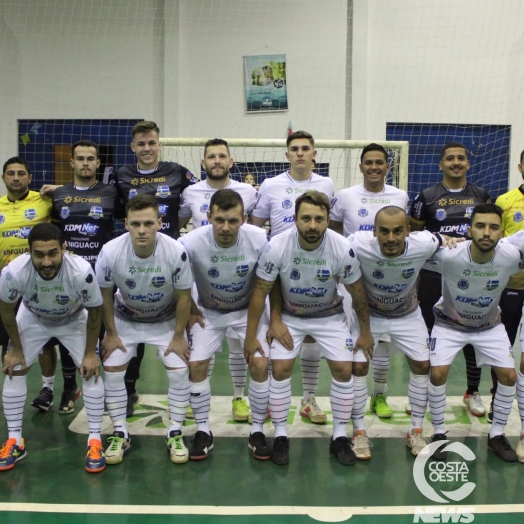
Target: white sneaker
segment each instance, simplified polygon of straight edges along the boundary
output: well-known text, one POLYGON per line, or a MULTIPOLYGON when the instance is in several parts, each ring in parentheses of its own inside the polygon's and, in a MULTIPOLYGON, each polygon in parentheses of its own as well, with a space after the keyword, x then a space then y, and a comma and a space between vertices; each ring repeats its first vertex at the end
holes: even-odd
POLYGON ((123 432, 115 431, 112 436, 108 438, 109 445, 106 451, 106 464, 117 464, 122 462, 124 455, 128 452, 131 447, 130 442, 130 438, 125 438, 123 432))
POLYGON ((312 422, 316 424, 327 424, 327 416, 320 408, 317 404, 314 395, 306 400, 302 399, 301 401, 300 416, 308 418, 312 422))
POLYGON ((366 461, 371 459, 370 447, 372 447, 372 443, 370 442, 365 430, 355 430, 354 435, 352 439, 352 448, 358 460, 366 461))
POLYGON ((463 402, 469 409, 472 415, 479 417, 485 416, 486 410, 479 392, 475 392, 471 395, 466 392, 463 398, 463 402))
POLYGON ((422 428, 414 428, 412 434, 407 433, 407 439, 406 444, 411 450, 412 455, 417 456, 429 443, 423 436, 423 432, 422 428))
POLYGON ((176 431, 172 430, 166 440, 171 462, 178 464, 186 463, 189 459, 189 453, 188 449, 185 445, 182 435, 182 431, 176 431))
POLYGON ((520 439, 515 449, 517 456, 519 462, 524 462, 524 436, 521 435, 520 439))

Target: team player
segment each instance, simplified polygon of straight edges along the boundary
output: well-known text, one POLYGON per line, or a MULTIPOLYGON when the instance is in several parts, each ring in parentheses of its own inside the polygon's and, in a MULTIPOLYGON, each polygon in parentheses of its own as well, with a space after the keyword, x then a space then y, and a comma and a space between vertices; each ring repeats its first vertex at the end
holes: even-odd
MULTIPOLYGON (((245 223, 247 216, 244 212, 243 198, 233 189, 218 189, 211 198, 207 215, 209 225, 193 230, 181 239, 190 259, 198 292, 199 308, 194 311, 195 316, 200 317, 200 322, 194 323, 190 331, 191 354, 189 363, 191 388, 190 402, 195 416, 197 431, 189 451, 189 457, 193 460, 204 460, 213 446, 213 437, 208 423, 211 392, 207 373, 209 362, 213 354, 221 350, 221 344, 229 328, 234 330, 243 345, 247 323, 247 309, 253 288, 258 260, 267 245, 265 230, 245 223)), ((253 423, 248 445, 256 459, 268 460, 270 456, 263 429, 269 400, 268 347, 265 338, 268 321, 261 323, 257 336, 263 340, 263 351, 249 361, 251 378, 249 388, 249 397, 253 412, 253 423)))
POLYGON ((104 385, 99 373, 100 362, 96 353, 96 347, 101 321, 101 311, 102 297, 91 266, 80 257, 67 253, 61 232, 55 224, 43 223, 35 226, 28 236, 29 252, 12 261, 2 272, 0 279, 0 312, 12 345, 4 359, 3 370, 6 375, 3 388, 2 398, 8 429, 8 439, 0 451, 0 471, 13 468, 16 462, 27 456, 22 430, 23 411, 27 395, 27 374, 43 345, 55 336, 68 349, 82 375, 85 405, 87 413, 89 433, 85 470, 95 474, 105 469, 105 458, 100 436, 104 404, 104 385), (15 316, 15 305, 20 296, 23 302, 15 316))
MULTIPOLYGON (((411 231, 427 230, 444 234, 453 237, 467 237, 472 211, 476 205, 492 201, 490 195, 483 189, 467 182, 466 178, 470 165, 467 149, 462 143, 450 142, 443 146, 440 156, 439 168, 443 174, 442 181, 420 192, 413 202, 410 213, 411 231)), ((429 266, 421 270, 419 285, 420 292, 419 297, 420 305, 424 319, 430 332, 434 323, 433 307, 441 296, 441 276, 429 266)), ((463 348, 466 361, 467 387, 463 400, 473 415, 484 416, 486 411, 479 393, 481 370, 477 365, 474 348, 470 345, 463 348)))
MULTIPOLYGON (((334 186, 332 180, 328 177, 323 177, 313 172, 312 168, 316 154, 314 147, 314 139, 310 133, 303 131, 297 131, 288 136, 286 141, 287 147, 286 156, 290 164, 289 170, 273 178, 264 180, 260 187, 258 201, 250 217, 250 223, 262 227, 269 219, 271 231, 271 238, 295 226, 293 211, 295 202, 298 197, 307 191, 315 190, 324 193, 332 200, 334 193, 334 186)), ((309 418, 314 423, 323 424, 327 423, 327 417, 319 407, 315 398, 320 368, 320 359, 321 353, 319 344, 312 338, 308 336, 302 346, 301 351, 301 368, 303 384, 303 395, 300 412, 301 416, 309 418)))
POLYGON ((191 307, 190 291, 192 280, 187 254, 178 242, 164 234, 158 234, 162 227, 158 203, 153 196, 137 195, 126 203, 126 218, 125 227, 129 232, 105 244, 96 263, 97 280, 102 289, 103 303, 103 316, 106 333, 102 342, 102 351, 106 385, 106 406, 114 426, 114 433, 108 440, 110 444, 106 452, 107 464, 119 464, 131 446, 126 420, 127 398, 124 379, 125 371, 130 360, 135 355, 138 343, 148 343, 157 347, 158 354, 165 366, 169 382, 168 397, 171 421, 167 436, 167 445, 172 463, 183 463, 188 461, 188 451, 183 442, 181 430, 189 399, 189 382, 187 366, 189 351, 185 330, 191 307), (113 296, 113 288, 116 284, 118 290, 113 296))
POLYGON ((333 435, 329 450, 343 465, 352 465, 357 461, 346 434, 353 403, 352 360, 370 358, 373 350, 373 339, 370 332, 368 307, 359 264, 347 239, 328 229, 330 200, 323 192, 311 191, 298 197, 295 204, 295 221, 296 227, 274 237, 260 258, 254 288, 249 307, 245 351, 248 360, 263 348, 256 336, 266 297, 273 287, 276 280, 280 276, 282 295, 282 315, 280 316, 272 303, 270 335, 275 334, 269 350, 274 369, 270 381, 270 407, 275 428, 275 438, 271 458, 275 464, 287 464, 289 459, 289 440, 287 436, 287 420, 291 402, 291 376, 295 359, 305 336, 310 334, 317 340, 328 363, 332 376, 330 397, 333 416, 333 435), (360 326, 360 336, 353 346, 342 304, 342 297, 336 293, 338 278, 346 285, 353 299, 353 304, 360 326))
MULTIPOLYGON (((210 208, 210 199, 217 190, 226 188, 234 190, 242 197, 245 212, 250 214, 257 200, 257 192, 251 185, 230 179, 230 170, 233 164, 227 141, 217 138, 205 142, 202 166, 206 173, 206 179, 185 189, 182 194, 182 201, 179 212, 180 227, 184 227, 192 217, 193 230, 208 224, 208 218, 207 214, 210 208)), ((234 333, 230 331, 227 337, 229 348, 229 365, 234 387, 234 396, 232 402, 232 413, 233 419, 240 422, 247 421, 250 413, 244 395, 247 376, 247 366, 243 354, 243 347, 234 333)), ((210 374, 214 361, 214 355, 208 366, 208 373, 210 374)))
MULTIPOLYGON (((363 176, 363 183, 341 190, 337 195, 331 213, 330 228, 347 237, 357 231, 372 231, 376 214, 383 206, 393 205, 408 210, 408 197, 406 192, 385 183, 386 178, 390 168, 387 152, 383 147, 375 143, 371 143, 362 150, 359 168, 363 176)), ((382 418, 389 418, 393 415, 385 394, 387 390, 387 376, 390 364, 389 344, 384 339, 375 348, 372 363, 374 388, 370 404, 370 409, 382 418)), ((354 367, 353 371, 355 384, 355 392, 359 390, 358 381, 364 382, 368 371, 367 366, 361 370, 354 367), (366 374, 360 376, 360 371, 366 374)), ((344 304, 347 316, 350 312, 350 299, 340 285, 339 290, 344 296, 345 300, 344 304)))
MULTIPOLYGON (((446 382, 450 366, 455 356, 465 344, 472 344, 476 353, 476 359, 479 364, 493 367, 497 375, 498 383, 493 405, 493 422, 488 438, 488 448, 493 451, 503 460, 509 462, 517 462, 517 455, 503 434, 515 394, 516 377, 512 348, 500 317, 499 300, 510 276, 519 272, 521 268, 521 255, 518 249, 508 243, 498 243, 502 236, 502 210, 494 204, 479 204, 473 209, 468 234, 472 240, 461 243, 454 251, 438 250, 431 262, 442 275, 442 297, 434 307, 435 321, 430 340, 430 360, 431 364, 430 381, 428 389, 429 403, 434 432, 432 442, 447 441, 444 424, 446 397, 446 382)), ((432 455, 437 460, 446 460, 446 452, 440 447, 432 455)))

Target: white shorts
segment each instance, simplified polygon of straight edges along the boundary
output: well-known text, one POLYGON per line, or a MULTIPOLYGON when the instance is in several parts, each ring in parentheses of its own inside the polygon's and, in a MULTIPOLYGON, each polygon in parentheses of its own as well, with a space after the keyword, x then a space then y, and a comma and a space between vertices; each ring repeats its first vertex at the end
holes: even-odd
POLYGON ((130 361, 132 357, 136 356, 138 344, 143 343, 150 344, 157 347, 157 354, 167 368, 183 368, 187 367, 180 357, 174 353, 169 353, 166 357, 164 354, 173 338, 176 320, 174 319, 153 323, 148 323, 136 322, 125 320, 115 316, 115 322, 118 335, 128 352, 124 352, 119 349, 115 350, 104 363, 105 367, 120 366, 130 361))
MULTIPOLYGON (((429 353, 427 329, 419 306, 415 311, 402 317, 394 318, 386 318, 370 317, 370 325, 372 334, 375 341, 375 350, 380 342, 384 341, 385 337, 389 338, 392 343, 392 346, 400 351, 408 357, 415 361, 429 361, 429 353)), ((354 323, 350 334, 355 341, 358 337, 359 333, 359 328, 358 323, 354 323)))
MULTIPOLYGON (((353 341, 350 335, 345 313, 340 313, 329 317, 315 318, 295 317, 290 315, 282 314, 282 320, 286 325, 293 339, 294 345, 294 349, 289 351, 275 339, 273 341, 270 347, 270 358, 274 360, 285 359, 292 359, 296 358, 300 350, 304 338, 308 335, 312 336, 320 346, 322 356, 329 360, 338 361, 359 361, 360 358, 353 354, 353 341)), ((365 357, 361 351, 363 360, 365 361, 365 357)))
MULTIPOLYGON (((232 331, 243 346, 245 340, 247 324, 247 309, 225 313, 220 313, 211 309, 199 307, 204 316, 205 328, 202 328, 199 324, 195 324, 192 328, 189 337, 191 353, 190 360, 192 362, 206 360, 210 358, 216 353, 222 351, 222 343, 225 337, 232 331)), ((260 321, 257 337, 267 358, 269 355, 269 348, 266 340, 266 336, 268 329, 268 323, 264 312, 260 321)), ((261 357, 260 353, 256 352, 255 357, 261 357)))
POLYGON ((80 366, 85 354, 86 344, 86 327, 88 314, 86 308, 69 317, 66 321, 62 322, 50 321, 39 318, 27 309, 22 303, 18 311, 16 318, 18 326, 25 360, 27 367, 31 366, 37 358, 38 354, 42 352, 42 348, 51 338, 56 337, 67 349, 71 355, 77 367, 81 367, 80 366))
POLYGON ((451 364, 456 354, 467 344, 473 345, 475 351, 477 366, 493 366, 505 368, 515 368, 514 359, 511 345, 503 324, 499 324, 490 329, 476 332, 464 332, 441 326, 435 325, 431 333, 431 337, 429 341, 431 366, 442 366, 451 364))

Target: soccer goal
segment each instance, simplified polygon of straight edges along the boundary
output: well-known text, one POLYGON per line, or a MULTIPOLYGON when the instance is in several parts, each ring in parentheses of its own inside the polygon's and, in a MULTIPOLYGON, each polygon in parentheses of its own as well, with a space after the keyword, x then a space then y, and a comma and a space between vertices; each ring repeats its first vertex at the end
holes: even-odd
MULTIPOLYGON (((363 180, 359 168, 361 151, 367 145, 372 142, 382 145, 388 152, 391 168, 386 182, 407 191, 408 185, 408 165, 409 143, 404 141, 354 140, 315 140, 316 157, 314 171, 321 175, 330 177, 334 182, 336 191, 359 183, 363 180)), ((270 178, 287 170, 289 166, 285 155, 286 139, 241 139, 227 138, 234 164, 231 173, 232 178, 243 182, 248 174, 253 175, 255 184, 260 185, 265 178, 270 178)), ((208 139, 202 138, 161 138, 164 160, 175 161, 186 167, 198 177, 202 178, 201 163, 204 145, 208 139)))

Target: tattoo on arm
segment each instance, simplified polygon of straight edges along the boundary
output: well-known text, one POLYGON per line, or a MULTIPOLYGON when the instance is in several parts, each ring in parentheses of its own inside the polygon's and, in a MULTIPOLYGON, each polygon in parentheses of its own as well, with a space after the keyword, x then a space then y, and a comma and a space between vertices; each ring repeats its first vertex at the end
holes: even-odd
POLYGON ((257 276, 256 275, 254 285, 254 289, 258 291, 262 291, 266 295, 270 293, 274 286, 274 282, 265 280, 257 276))
POLYGON ((368 305, 366 293, 364 287, 362 283, 362 278, 353 283, 348 286, 348 290, 351 295, 352 299, 352 306, 355 311, 360 322, 369 325, 369 318, 370 318, 368 305))

